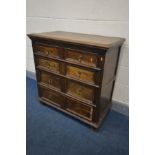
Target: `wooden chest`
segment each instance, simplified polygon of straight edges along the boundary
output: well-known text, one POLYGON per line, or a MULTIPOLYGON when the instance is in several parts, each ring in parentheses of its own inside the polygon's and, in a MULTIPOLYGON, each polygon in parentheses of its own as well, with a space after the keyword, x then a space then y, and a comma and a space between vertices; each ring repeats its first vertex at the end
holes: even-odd
POLYGON ((106 37, 94 35, 83 34, 67 32, 55 31, 56 32, 51 32, 32 34, 28 35, 32 42, 36 73, 38 89, 39 99, 42 102, 53 107, 78 119, 96 128, 98 128, 106 115, 108 111, 111 106, 111 102, 112 96, 115 80, 118 63, 119 55, 121 46, 126 39, 121 38, 111 37, 106 37))

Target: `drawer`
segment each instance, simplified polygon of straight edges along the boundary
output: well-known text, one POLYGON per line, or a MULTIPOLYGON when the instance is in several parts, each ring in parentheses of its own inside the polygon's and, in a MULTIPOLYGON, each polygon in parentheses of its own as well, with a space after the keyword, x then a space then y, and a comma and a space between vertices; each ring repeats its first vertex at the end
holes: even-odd
POLYGON ((56 47, 52 47, 40 45, 36 45, 35 48, 35 49, 37 53, 42 55, 55 57, 59 57, 60 48, 56 47))
POLYGON ((76 67, 75 67, 68 65, 67 66, 67 71, 66 72, 67 76, 73 77, 81 80, 91 82, 89 83, 94 83, 94 79, 95 73, 92 71, 90 71, 76 67))
POLYGON ((66 49, 66 58, 67 60, 83 64, 89 66, 91 66, 96 67, 97 65, 97 54, 90 53, 88 52, 86 53, 74 50, 68 49, 66 49))
POLYGON ((37 61, 39 66, 53 71, 59 72, 59 63, 53 60, 49 60, 41 58, 37 58, 39 59, 37 61))
POLYGON ((46 88, 41 87, 39 88, 40 90, 40 96, 43 100, 52 101, 53 103, 54 104, 58 106, 63 106, 65 100, 63 96, 60 94, 56 92, 49 90, 46 88))
POLYGON ((57 76, 43 71, 39 71, 39 82, 41 82, 48 85, 58 89, 60 90, 61 89, 60 82, 61 79, 57 76))
POLYGON ((67 84, 67 93, 71 95, 87 101, 91 101, 92 103, 94 96, 94 88, 89 87, 78 83, 77 82, 69 81, 68 79, 67 84))
POLYGON ((91 121, 92 120, 93 108, 90 106, 84 104, 80 102, 69 99, 67 99, 66 110, 81 117, 82 117, 91 121))

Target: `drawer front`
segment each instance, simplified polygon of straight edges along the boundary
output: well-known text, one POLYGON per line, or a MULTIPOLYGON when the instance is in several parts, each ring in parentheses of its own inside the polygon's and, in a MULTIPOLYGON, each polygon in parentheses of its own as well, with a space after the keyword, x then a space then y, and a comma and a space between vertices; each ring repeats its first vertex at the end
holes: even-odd
POLYGON ((82 100, 87 100, 92 102, 93 100, 94 93, 94 89, 80 84, 75 82, 69 81, 67 83, 67 93, 79 98, 84 99, 82 100))
POLYGON ((47 60, 42 58, 38 58, 38 65, 44 68, 58 72, 59 72, 59 63, 55 61, 51 60, 47 60))
POLYGON ((60 88, 60 78, 54 75, 41 71, 40 74, 40 82, 42 82, 49 85, 50 86, 54 87, 60 90, 61 86, 60 88))
POLYGON ((67 68, 67 75, 72 77, 80 79, 86 81, 93 83, 94 83, 94 74, 95 76, 94 72, 86 70, 76 67, 75 67, 68 65, 67 68))
POLYGON ((91 121, 92 120, 93 108, 84 104, 83 104, 80 102, 75 101, 70 99, 67 99, 67 101, 66 110, 75 114, 86 119, 90 120, 91 121))
POLYGON ((89 52, 85 53, 79 52, 75 50, 76 51, 72 50, 66 49, 66 58, 67 60, 83 64, 90 66, 96 67, 97 65, 97 55, 92 53, 87 53, 89 52))
POLYGON ((35 48, 37 52, 37 53, 47 56, 59 57, 59 53, 60 49, 57 47, 51 47, 39 45, 36 45, 35 48))
POLYGON ((41 96, 40 97, 45 100, 48 100, 54 102, 55 105, 59 106, 63 106, 65 100, 63 96, 58 93, 55 92, 47 89, 45 88, 40 87, 40 90, 41 94, 40 92, 41 96))

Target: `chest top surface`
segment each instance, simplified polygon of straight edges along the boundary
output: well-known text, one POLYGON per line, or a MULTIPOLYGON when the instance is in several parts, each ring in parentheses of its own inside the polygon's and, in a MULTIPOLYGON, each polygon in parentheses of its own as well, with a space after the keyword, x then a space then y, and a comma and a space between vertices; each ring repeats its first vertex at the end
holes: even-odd
POLYGON ((97 35, 85 34, 69 32, 59 31, 52 31, 54 32, 49 32, 37 33, 29 34, 27 35, 31 38, 37 38, 53 40, 60 41, 68 42, 73 43, 77 43, 87 45, 99 47, 104 48, 108 48, 106 49, 116 46, 121 46, 125 40, 124 38, 114 37, 110 37, 97 35))

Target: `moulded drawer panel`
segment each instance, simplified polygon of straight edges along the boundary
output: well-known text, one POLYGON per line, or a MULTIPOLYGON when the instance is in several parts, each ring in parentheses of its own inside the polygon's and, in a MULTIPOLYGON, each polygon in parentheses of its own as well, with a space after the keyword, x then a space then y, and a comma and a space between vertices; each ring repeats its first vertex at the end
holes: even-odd
POLYGON ((93 120, 92 119, 93 108, 90 106, 85 105, 80 102, 75 101, 71 99, 67 99, 67 108, 66 109, 71 112, 79 116, 89 120, 93 120))
POLYGON ((55 57, 59 57, 60 48, 56 47, 45 46, 41 45, 37 45, 36 44, 35 49, 37 53, 42 55, 55 57))
POLYGON ((38 58, 38 66, 48 69, 54 71, 59 72, 59 63, 55 61, 51 60, 44 59, 42 58, 38 58))
POLYGON ((83 64, 90 66, 96 67, 97 65, 97 54, 89 53, 88 52, 86 53, 70 49, 66 49, 66 58, 67 60, 83 64))
POLYGON ((94 78, 95 72, 83 69, 76 67, 72 67, 74 66, 67 65, 67 75, 81 80, 86 81, 93 83, 94 83, 94 78))
POLYGON ((94 94, 94 89, 80 84, 76 82, 70 81, 68 81, 67 84, 67 93, 72 95, 73 96, 80 98, 84 100, 91 101, 92 103, 94 94))
POLYGON ((40 96, 42 99, 52 101, 55 105, 59 106, 63 106, 65 100, 63 96, 60 94, 51 90, 48 90, 50 89, 40 87, 40 92, 41 96, 40 96))
POLYGON ((57 76, 43 71, 38 72, 40 73, 40 82, 44 83, 50 86, 54 87, 58 89, 61 89, 60 82, 61 78, 60 80, 60 77, 57 76))

